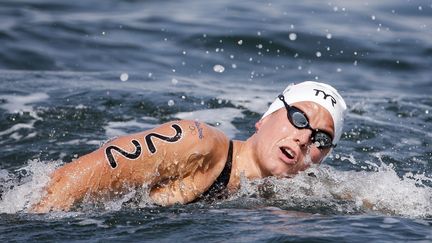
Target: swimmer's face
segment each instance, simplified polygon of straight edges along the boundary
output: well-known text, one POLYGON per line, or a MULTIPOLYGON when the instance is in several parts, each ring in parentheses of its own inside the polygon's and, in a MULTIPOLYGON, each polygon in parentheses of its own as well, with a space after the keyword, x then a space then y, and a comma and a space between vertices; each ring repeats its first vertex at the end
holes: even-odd
MULTIPOLYGON (((311 140, 311 135, 312 131, 308 129, 299 129, 293 126, 287 117, 287 112, 285 108, 281 108, 270 115, 265 117, 256 123, 257 132, 254 136, 255 154, 258 160, 261 170, 267 175, 280 176, 285 177, 296 174, 301 171, 305 170, 313 164, 319 164, 322 160, 329 152, 331 148, 322 149, 318 148, 311 140)), ((305 113, 312 128, 326 131, 329 135, 334 136, 334 125, 330 113, 320 105, 313 102, 305 101, 291 104, 305 113)))

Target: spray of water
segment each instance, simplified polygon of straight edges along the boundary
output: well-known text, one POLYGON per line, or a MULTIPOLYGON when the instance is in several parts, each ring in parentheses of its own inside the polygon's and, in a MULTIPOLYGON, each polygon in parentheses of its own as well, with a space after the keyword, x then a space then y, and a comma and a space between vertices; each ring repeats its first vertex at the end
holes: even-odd
POLYGON ((398 176, 392 165, 382 164, 377 166, 377 170, 372 172, 368 171, 338 171, 329 166, 312 167, 292 178, 288 179, 267 178, 254 181, 242 180, 242 186, 240 191, 229 200, 236 200, 243 198, 257 198, 260 203, 276 205, 282 208, 323 213, 353 214, 367 213, 389 215, 396 215, 420 218, 432 217, 432 189, 422 182, 432 180, 424 175, 415 175, 408 173, 402 177, 398 176))
POLYGON ((46 162, 46 163, 36 160, 30 160, 27 165, 11 173, 5 170, 1 170, 0 177, 1 186, 0 213, 16 213, 22 211, 28 210, 30 206, 39 201, 43 194, 43 190, 49 181, 50 179, 50 175, 54 170, 55 168, 59 166, 60 162, 46 162))
MULTIPOLYGON (((221 203, 232 203, 243 208, 245 199, 257 206, 275 206, 289 210, 335 214, 356 214, 367 213, 389 215, 397 215, 420 218, 432 217, 432 188, 423 183, 432 179, 423 174, 408 173, 401 177, 396 172, 392 166, 381 163, 375 171, 339 171, 328 165, 314 166, 292 178, 281 179, 271 177, 258 180, 250 181, 243 177, 241 181, 241 189, 226 201, 221 203)), ((8 213, 27 212, 31 205, 39 201, 43 194, 43 189, 49 181, 49 176, 60 163, 56 162, 43 162, 32 160, 24 167, 12 173, 5 170, 0 170, 1 189, 2 193, 0 201, 0 213, 8 213)), ((82 211, 96 210, 111 211, 118 211, 125 207, 136 208, 154 207, 147 186, 141 188, 132 188, 113 197, 100 199, 87 198, 73 210, 82 211)))

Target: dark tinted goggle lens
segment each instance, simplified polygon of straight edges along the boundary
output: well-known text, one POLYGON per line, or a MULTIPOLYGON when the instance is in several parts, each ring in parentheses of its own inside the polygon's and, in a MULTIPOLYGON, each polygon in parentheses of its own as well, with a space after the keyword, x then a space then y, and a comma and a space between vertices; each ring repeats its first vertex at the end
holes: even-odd
POLYGON ((305 129, 303 128, 309 129, 312 131, 311 140, 315 143, 317 147, 322 148, 326 148, 335 147, 337 146, 332 144, 332 137, 326 132, 316 129, 311 128, 307 117, 301 110, 293 106, 290 106, 286 103, 283 95, 279 95, 278 98, 283 102, 285 107, 287 111, 287 116, 289 120, 293 126, 299 129, 305 129))
POLYGON ((294 107, 291 107, 289 110, 289 117, 293 125, 297 128, 304 128, 308 127, 309 123, 307 117, 298 109, 294 107))
POLYGON ((319 145, 317 144, 318 147, 325 148, 332 147, 332 141, 331 136, 326 133, 321 131, 317 131, 313 133, 312 140, 314 143, 318 142, 319 144, 319 145))
MULTIPOLYGON (((307 118, 303 112, 295 107, 291 106, 289 110, 289 117, 291 121, 291 122, 296 128, 300 128, 300 129, 309 127, 309 123, 307 118)), ((322 148, 331 147, 332 145, 332 140, 330 136, 326 133, 318 130, 314 130, 311 138, 314 143, 318 142, 317 146, 322 148)))

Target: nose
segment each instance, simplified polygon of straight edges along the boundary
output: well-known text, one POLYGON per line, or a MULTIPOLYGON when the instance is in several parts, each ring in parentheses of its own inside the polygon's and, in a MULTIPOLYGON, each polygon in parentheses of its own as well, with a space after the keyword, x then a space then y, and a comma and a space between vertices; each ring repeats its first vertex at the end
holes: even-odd
POLYGON ((302 148, 308 146, 311 141, 310 136, 311 138, 312 131, 308 129, 297 129, 294 135, 294 139, 297 144, 302 148))

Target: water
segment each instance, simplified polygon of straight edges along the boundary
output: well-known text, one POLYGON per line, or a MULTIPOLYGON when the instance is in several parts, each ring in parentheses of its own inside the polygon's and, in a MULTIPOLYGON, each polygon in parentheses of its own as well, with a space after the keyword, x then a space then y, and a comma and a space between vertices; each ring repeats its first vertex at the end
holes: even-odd
POLYGON ((432 63, 432 1, 380 1, 376 3, 357 1, 311 1, 294 3, 290 1, 219 1, 215 2, 173 1, 104 1, 103 5, 81 0, 65 3, 50 0, 33 1, 0 1, 0 192, 0 241, 56 240, 117 241, 261 241, 432 241, 432 83, 430 67, 432 63), (51 171, 61 164, 94 150, 107 140, 115 136, 144 130, 173 119, 199 119, 220 128, 231 138, 245 139, 253 133, 255 122, 274 98, 288 83, 303 80, 325 81, 337 87, 346 99, 349 109, 344 136, 334 152, 321 167, 310 169, 317 177, 303 173, 292 179, 268 179, 242 182, 242 189, 227 200, 211 204, 197 203, 183 206, 159 207, 150 204, 143 191, 133 191, 121 198, 95 203, 84 203, 71 212, 36 215, 27 213, 28 206, 38 199, 51 171))

